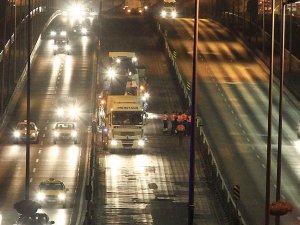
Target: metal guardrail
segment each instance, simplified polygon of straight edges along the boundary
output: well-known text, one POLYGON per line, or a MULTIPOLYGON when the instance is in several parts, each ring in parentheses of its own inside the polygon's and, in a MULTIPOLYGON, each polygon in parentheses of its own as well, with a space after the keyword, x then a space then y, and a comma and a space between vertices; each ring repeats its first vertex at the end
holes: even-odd
MULTIPOLYGON (((229 205, 230 203, 234 206, 235 210, 237 213, 237 218, 234 218, 239 221, 238 224, 247 225, 247 224, 242 215, 242 214, 238 208, 232 192, 229 190, 231 190, 226 183, 221 171, 218 166, 215 157, 211 148, 208 142, 204 132, 201 128, 199 134, 201 138, 203 141, 204 146, 207 150, 209 155, 211 155, 211 166, 215 167, 216 173, 216 179, 220 179, 221 181, 221 187, 222 191, 226 194, 227 198, 226 200, 229 205)), ((178 67, 176 62, 176 58, 173 53, 175 51, 170 48, 170 47, 167 40, 167 32, 161 29, 161 27, 159 23, 158 22, 157 27, 157 28, 163 39, 167 54, 171 62, 177 77, 179 84, 181 87, 183 91, 185 99, 188 101, 189 106, 191 106, 191 82, 186 79, 181 73, 178 67)))

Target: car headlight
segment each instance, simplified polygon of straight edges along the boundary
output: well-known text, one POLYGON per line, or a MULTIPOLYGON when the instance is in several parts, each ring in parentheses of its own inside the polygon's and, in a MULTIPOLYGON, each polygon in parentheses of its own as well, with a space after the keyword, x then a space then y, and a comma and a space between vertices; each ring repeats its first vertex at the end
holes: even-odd
POLYGON ((171 14, 172 18, 176 18, 177 16, 177 12, 175 11, 174 10, 171 14))
POLYGON ((46 197, 44 193, 40 192, 38 192, 37 197, 38 202, 39 201, 43 201, 45 198, 46 197))
POLYGON ((36 135, 35 131, 34 133, 31 133, 32 138, 33 137, 37 136, 36 135))
POLYGON ((55 137, 59 137, 59 132, 58 131, 54 131, 54 135, 55 137))
POLYGON ((77 131, 72 131, 71 134, 72 137, 77 137, 77 131))
POLYGON ((61 117, 64 115, 64 110, 62 108, 58 108, 56 111, 57 115, 61 117))
POLYGON ((55 31, 51 31, 50 34, 52 36, 56 36, 56 32, 55 31))
POLYGON ((65 50, 69 51, 71 49, 70 45, 66 45, 65 48, 65 50))
POLYGON ((166 13, 167 15, 166 11, 162 11, 161 14, 162 17, 166 17, 166 13))
POLYGON ((58 195, 58 199, 61 200, 65 200, 66 196, 64 193, 61 193, 58 195))
POLYGON ((111 145, 116 146, 117 145, 117 141, 115 140, 111 140, 111 145))
POLYGON ((58 49, 58 46, 56 45, 55 44, 53 48, 55 49, 53 50, 56 50, 58 49))
POLYGON ((13 135, 15 138, 19 138, 21 135, 19 131, 14 131, 13 135))
POLYGON ((138 146, 144 146, 145 144, 144 140, 138 140, 138 146))
POLYGON ((81 31, 82 34, 87 34, 87 29, 86 28, 82 28, 81 31))

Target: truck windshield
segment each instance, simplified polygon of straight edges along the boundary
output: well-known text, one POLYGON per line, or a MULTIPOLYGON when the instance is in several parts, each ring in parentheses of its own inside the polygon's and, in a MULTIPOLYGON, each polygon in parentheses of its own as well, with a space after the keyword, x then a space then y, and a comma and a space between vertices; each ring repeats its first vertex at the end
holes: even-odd
POLYGON ((176 3, 174 2, 164 2, 163 6, 166 7, 174 7, 175 9, 176 3))
POLYGON ((113 112, 112 117, 112 124, 115 125, 142 125, 143 123, 143 119, 142 112, 135 112, 130 111, 126 112, 113 112))

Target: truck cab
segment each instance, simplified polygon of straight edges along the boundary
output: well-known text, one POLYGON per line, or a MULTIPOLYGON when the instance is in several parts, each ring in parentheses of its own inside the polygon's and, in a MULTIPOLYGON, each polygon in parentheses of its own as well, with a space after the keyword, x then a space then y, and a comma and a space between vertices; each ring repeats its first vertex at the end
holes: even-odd
POLYGON ((164 18, 176 18, 177 16, 176 4, 176 0, 164 0, 161 12, 161 17, 164 18))

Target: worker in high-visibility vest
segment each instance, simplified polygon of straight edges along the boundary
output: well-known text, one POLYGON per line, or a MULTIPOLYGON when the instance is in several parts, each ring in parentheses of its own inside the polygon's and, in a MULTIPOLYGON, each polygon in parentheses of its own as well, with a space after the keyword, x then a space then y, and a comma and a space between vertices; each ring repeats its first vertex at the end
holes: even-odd
POLYGON ((168 115, 166 111, 162 114, 163 128, 163 132, 169 131, 168 130, 168 115))
POLYGON ((176 128, 177 133, 178 135, 179 145, 182 146, 183 138, 183 137, 185 133, 185 127, 183 123, 181 122, 179 122, 176 128))
POLYGON ((177 117, 176 112, 174 111, 170 114, 171 126, 171 135, 175 134, 176 125, 177 117))

